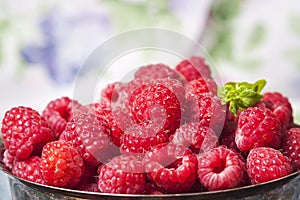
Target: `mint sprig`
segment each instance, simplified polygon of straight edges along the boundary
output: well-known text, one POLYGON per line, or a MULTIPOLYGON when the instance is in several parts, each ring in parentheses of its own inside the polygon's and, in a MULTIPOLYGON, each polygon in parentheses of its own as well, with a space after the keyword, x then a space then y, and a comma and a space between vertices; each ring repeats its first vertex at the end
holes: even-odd
POLYGON ((222 99, 222 103, 225 104, 229 103, 229 110, 236 116, 237 116, 238 110, 244 110, 249 107, 254 105, 263 97, 260 93, 266 84, 266 80, 261 79, 252 84, 245 82, 229 82, 227 83, 223 86, 219 88, 218 94, 221 99, 222 99))

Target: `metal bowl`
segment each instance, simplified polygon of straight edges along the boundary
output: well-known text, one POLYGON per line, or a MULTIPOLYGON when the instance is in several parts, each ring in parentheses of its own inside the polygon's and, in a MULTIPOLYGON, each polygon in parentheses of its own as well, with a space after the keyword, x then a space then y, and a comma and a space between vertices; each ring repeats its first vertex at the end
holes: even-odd
POLYGON ((231 189, 217 191, 175 194, 151 195, 140 195, 118 194, 101 193, 93 192, 89 192, 74 190, 43 185, 28 181, 15 176, 11 172, 3 163, 0 163, 0 169, 8 175, 12 198, 13 199, 23 199, 46 200, 50 199, 54 200, 69 199, 73 200, 92 199, 102 199, 106 200, 111 199, 118 199, 122 200, 135 199, 157 200, 162 199, 162 200, 177 199, 175 200, 184 199, 203 199, 208 200, 212 199, 233 200, 241 199, 248 200, 256 199, 289 200, 300 200, 300 170, 282 178, 260 184, 231 189))

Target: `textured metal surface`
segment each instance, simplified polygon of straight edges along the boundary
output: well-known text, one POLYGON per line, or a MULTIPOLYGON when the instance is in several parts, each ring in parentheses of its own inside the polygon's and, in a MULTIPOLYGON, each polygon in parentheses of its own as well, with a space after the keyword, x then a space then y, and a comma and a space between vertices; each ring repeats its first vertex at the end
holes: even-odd
POLYGON ((13 198, 18 200, 21 199, 46 200, 53 199, 51 200, 69 199, 73 200, 92 199, 119 199, 123 200, 132 199, 160 200, 158 199, 166 200, 177 199, 175 200, 187 199, 191 200, 196 199, 200 199, 211 200, 209 199, 236 200, 240 199, 249 200, 261 199, 265 200, 269 199, 276 200, 300 200, 300 171, 294 173, 280 179, 261 184, 226 190, 209 192, 178 194, 156 195, 136 195, 114 194, 99 193, 79 191, 36 184, 13 176, 9 170, 0 162, 0 169, 9 175, 9 179, 11 191, 13 198))

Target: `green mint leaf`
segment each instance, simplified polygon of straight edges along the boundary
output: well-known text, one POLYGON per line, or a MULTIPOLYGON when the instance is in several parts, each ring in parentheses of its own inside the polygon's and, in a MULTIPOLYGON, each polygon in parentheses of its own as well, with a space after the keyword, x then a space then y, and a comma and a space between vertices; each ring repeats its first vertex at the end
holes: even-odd
POLYGON ((223 87, 219 88, 218 93, 219 97, 222 99, 222 103, 225 104, 229 103, 229 110, 236 116, 237 116, 238 110, 244 110, 249 107, 254 105, 263 97, 260 93, 266 84, 266 80, 259 80, 254 83, 240 82, 230 82, 226 83, 223 87))
POLYGON ((252 88, 255 92, 260 93, 266 84, 266 80, 265 80, 261 79, 263 80, 259 80, 253 84, 253 88, 252 88))

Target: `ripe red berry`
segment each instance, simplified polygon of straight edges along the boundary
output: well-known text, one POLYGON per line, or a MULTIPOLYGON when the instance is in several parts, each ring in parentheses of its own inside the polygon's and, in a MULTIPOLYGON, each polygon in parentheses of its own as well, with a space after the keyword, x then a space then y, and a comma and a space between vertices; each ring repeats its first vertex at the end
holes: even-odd
POLYGON ((181 104, 184 104, 184 96, 185 92, 184 88, 181 83, 177 80, 173 79, 162 79, 158 80, 155 80, 150 83, 141 86, 136 89, 132 94, 129 100, 129 106, 132 116, 136 123, 151 122, 157 123, 163 127, 164 131, 169 133, 169 135, 175 132, 176 129, 180 126, 181 120, 181 104))
POLYGON ((282 130, 283 132, 290 127, 293 123, 293 110, 291 105, 287 97, 284 97, 281 93, 275 92, 268 92, 264 94, 261 100, 265 105, 266 103, 267 108, 271 109, 274 114, 278 117, 281 124, 282 130))
POLYGON ((41 117, 39 113, 31 108, 27 107, 19 106, 11 109, 6 112, 2 122, 2 126, 1 131, 3 135, 3 139, 5 147, 11 155, 16 157, 16 159, 23 160, 28 158, 31 154, 39 155, 44 145, 50 141, 54 140, 54 134, 43 117, 41 117))
POLYGON ((287 156, 291 161, 291 165, 292 165, 294 171, 300 169, 300 128, 292 128, 288 130, 287 130, 283 136, 282 140, 281 147, 283 151, 283 155, 287 156))
POLYGON ((289 159, 285 156, 278 150, 268 147, 260 147, 250 150, 250 151, 247 158, 247 172, 251 180, 251 184, 256 184, 265 182, 279 178, 287 175, 291 173, 291 167, 289 159))
POLYGON ((179 145, 180 144, 190 148, 194 153, 198 153, 201 151, 207 151, 216 146, 218 142, 218 138, 213 130, 208 127, 200 125, 197 123, 188 123, 181 126, 181 127, 177 129, 173 137, 172 142, 179 145))
POLYGON ((152 123, 142 123, 140 124, 135 124, 130 127, 125 131, 123 136, 121 148, 122 152, 142 154, 146 153, 152 146, 163 143, 168 142, 169 138, 169 137, 168 133, 163 130, 162 127, 156 124, 152 123))
POLYGON ((193 122, 198 123, 204 126, 210 127, 211 128, 217 133, 221 132, 221 131, 223 127, 226 115, 226 107, 222 105, 221 100, 219 97, 213 95, 207 94, 207 95, 191 97, 191 99, 187 98, 187 101, 190 102, 190 114, 191 118, 190 121, 193 122))
POLYGON ((195 183, 197 170, 197 159, 195 154, 190 150, 183 145, 179 145, 172 143, 167 143, 161 144, 155 146, 150 150, 146 154, 143 160, 145 167, 146 172, 149 179, 161 192, 166 193, 176 193, 187 192, 193 185, 195 183))
POLYGON ((218 190, 234 188, 240 185, 244 175, 245 171, 245 163, 243 157, 238 153, 234 151, 223 146, 220 146, 198 155, 198 176, 201 183, 209 190, 218 190))
POLYGON ((121 155, 115 157, 107 163, 100 166, 98 170, 99 171, 98 182, 98 187, 101 192, 107 193, 130 194, 141 194, 145 190, 146 180, 146 176, 144 172, 144 167, 141 161, 139 161, 136 157, 132 156, 121 155))
POLYGON ((190 99, 196 96, 210 94, 217 95, 217 85, 215 81, 211 79, 205 78, 199 78, 191 81, 185 85, 186 93, 186 98, 189 99, 190 99))
POLYGON ((12 173, 17 176, 26 180, 42 184, 44 184, 44 181, 41 170, 41 158, 37 156, 33 156, 23 161, 16 161, 12 169, 12 173))
POLYGON ((61 133, 60 140, 69 141, 77 150, 85 161, 86 162, 93 166, 99 166, 103 162, 104 162, 113 155, 112 152, 108 151, 110 148, 111 143, 109 138, 110 132, 109 126, 105 120, 100 122, 96 116, 91 114, 82 114, 76 116, 69 121, 66 128, 62 134, 61 133))
POLYGON ((3 154, 3 158, 2 161, 7 168, 8 166, 9 170, 10 168, 11 170, 14 165, 15 161, 15 157, 10 154, 7 149, 5 149, 3 154))
POLYGON ((98 187, 97 183, 88 183, 86 184, 78 185, 77 189, 81 191, 92 192, 100 192, 98 188, 98 187))
POLYGON ((56 137, 58 138, 59 136, 64 130, 68 121, 71 119, 74 110, 79 108, 81 105, 75 100, 73 100, 68 97, 63 97, 56 99, 49 102, 45 109, 43 110, 42 115, 45 119, 54 132, 56 137))
POLYGON ((119 82, 115 82, 108 84, 101 92, 100 98, 100 102, 104 102, 108 105, 111 105, 111 103, 116 101, 117 100, 119 96, 119 92, 118 89, 120 85, 123 85, 123 83, 119 82))
POLYGON ((115 96, 111 102, 107 107, 107 113, 106 111, 107 120, 111 129, 112 139, 114 143, 117 147, 121 145, 121 138, 125 130, 133 124, 137 123, 134 121, 130 112, 129 104, 129 100, 132 95, 132 94, 136 89, 137 88, 143 85, 146 81, 142 79, 135 79, 127 83, 117 84, 116 84, 114 88, 114 93, 113 95, 115 96))
POLYGON ((227 106, 226 117, 222 131, 219 137, 219 143, 220 145, 224 145, 231 149, 233 149, 237 151, 239 151, 239 150, 236 145, 235 140, 235 134, 237 127, 238 122, 238 118, 234 116, 232 112, 230 112, 229 107, 230 106, 227 106))
POLYGON ((180 74, 175 71, 175 70, 164 64, 158 63, 160 64, 152 64, 140 67, 135 73, 135 78, 146 79, 165 79, 163 78, 178 79, 179 81, 180 75, 180 74))
POLYGON ((48 185, 67 188, 75 188, 80 180, 84 170, 84 163, 82 158, 75 148, 74 148, 70 142, 66 141, 59 140, 51 142, 44 146, 42 153, 41 160, 41 168, 43 177, 46 184, 48 185))
POLYGON ((279 146, 281 141, 281 132, 280 123, 277 117, 273 113, 272 111, 266 108, 260 107, 250 107, 240 113, 238 121, 238 125, 237 129, 235 133, 235 141, 238 148, 243 152, 249 152, 252 148, 259 147, 273 147, 275 148, 279 146))
POLYGON ((200 57, 192 56, 190 59, 181 61, 176 67, 176 71, 180 73, 187 81, 189 81, 200 78, 211 78, 211 71, 209 67, 205 62, 204 58, 200 57))

